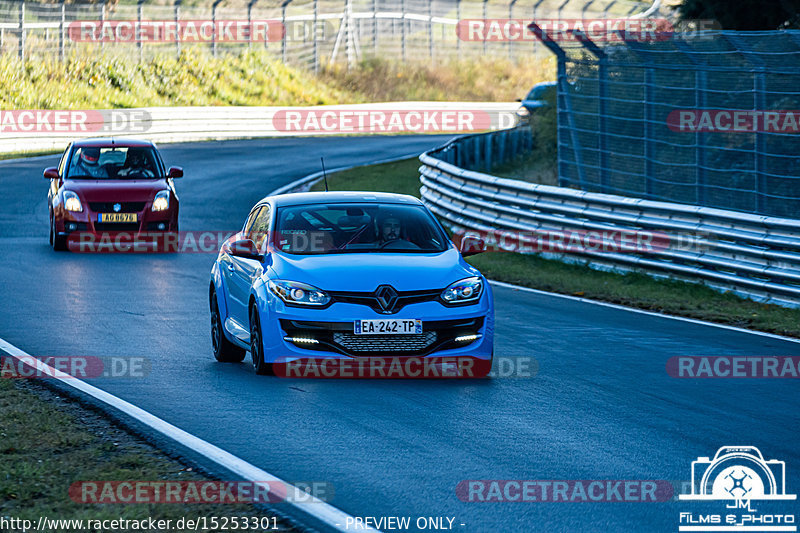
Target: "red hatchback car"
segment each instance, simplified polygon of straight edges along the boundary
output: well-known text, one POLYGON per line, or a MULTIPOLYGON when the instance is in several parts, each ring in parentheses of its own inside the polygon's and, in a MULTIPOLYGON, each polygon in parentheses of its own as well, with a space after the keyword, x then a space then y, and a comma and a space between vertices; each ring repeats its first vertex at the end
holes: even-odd
POLYGON ((91 233, 95 235, 124 232, 133 235, 143 233, 178 232, 179 202, 172 179, 184 176, 181 167, 171 167, 167 170, 155 145, 150 141, 110 139, 103 138, 75 141, 69 145, 62 156, 58 166, 45 169, 43 177, 50 180, 48 199, 50 226, 50 242, 54 249, 59 251, 68 249, 68 240, 71 234, 91 233))

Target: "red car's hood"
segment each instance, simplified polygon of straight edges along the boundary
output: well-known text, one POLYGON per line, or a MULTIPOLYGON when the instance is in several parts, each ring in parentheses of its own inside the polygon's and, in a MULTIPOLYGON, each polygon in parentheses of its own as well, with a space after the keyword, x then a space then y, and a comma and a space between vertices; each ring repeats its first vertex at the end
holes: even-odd
POLYGON ((116 180, 108 179, 93 180, 89 179, 69 180, 64 188, 77 192, 81 198, 88 202, 129 201, 145 201, 152 200, 156 192, 169 188, 165 179, 143 179, 139 180, 131 179, 116 180))

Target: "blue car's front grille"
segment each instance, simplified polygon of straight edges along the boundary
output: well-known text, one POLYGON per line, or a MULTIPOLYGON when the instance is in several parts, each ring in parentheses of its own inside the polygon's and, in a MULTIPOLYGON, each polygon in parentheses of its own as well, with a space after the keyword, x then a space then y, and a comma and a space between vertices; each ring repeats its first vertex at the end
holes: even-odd
POLYGON ((373 292, 328 292, 331 297, 333 302, 340 302, 364 305, 369 307, 378 313, 387 314, 393 314, 399 311, 408 304, 435 301, 436 301, 441 293, 442 289, 415 291, 397 291, 388 286, 382 286, 373 292), (394 292, 391 299, 383 298, 381 292, 385 287, 394 292))
POLYGON ((303 321, 280 319, 281 326, 287 336, 317 339, 318 344, 309 344, 303 347, 310 350, 326 351, 361 357, 373 355, 423 356, 437 351, 464 346, 454 341, 457 336, 477 334, 483 326, 484 317, 456 320, 423 321, 423 335, 355 335, 353 322, 325 322, 303 321))

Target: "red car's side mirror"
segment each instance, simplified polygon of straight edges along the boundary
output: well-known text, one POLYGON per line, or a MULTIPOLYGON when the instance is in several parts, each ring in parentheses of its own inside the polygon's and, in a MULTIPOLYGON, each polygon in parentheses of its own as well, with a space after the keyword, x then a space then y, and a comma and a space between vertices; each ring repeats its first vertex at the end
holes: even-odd
POLYGON ((481 253, 486 251, 486 244, 484 240, 478 237, 466 236, 461 240, 460 247, 461 254, 465 257, 481 253))
POLYGON ((172 166, 174 167, 170 167, 168 173, 168 177, 174 179, 183 177, 183 169, 180 167, 176 167, 172 166))
POLYGON ((50 180, 57 179, 61 178, 56 167, 49 167, 44 170, 43 175, 44 178, 50 180))
POLYGON ((255 244, 251 239, 241 239, 231 243, 229 247, 230 253, 232 256, 261 261, 264 259, 264 255, 260 253, 255 244))

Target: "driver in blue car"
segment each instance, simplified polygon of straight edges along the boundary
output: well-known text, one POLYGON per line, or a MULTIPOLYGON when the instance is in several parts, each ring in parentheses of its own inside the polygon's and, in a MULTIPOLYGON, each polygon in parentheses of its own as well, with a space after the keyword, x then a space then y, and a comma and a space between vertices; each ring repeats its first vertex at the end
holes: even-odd
POLYGON ((380 236, 382 244, 400 239, 401 239, 402 225, 401 221, 397 216, 390 214, 380 221, 380 236))

